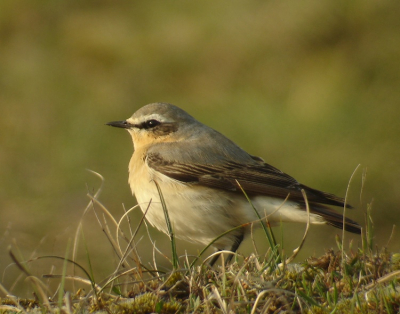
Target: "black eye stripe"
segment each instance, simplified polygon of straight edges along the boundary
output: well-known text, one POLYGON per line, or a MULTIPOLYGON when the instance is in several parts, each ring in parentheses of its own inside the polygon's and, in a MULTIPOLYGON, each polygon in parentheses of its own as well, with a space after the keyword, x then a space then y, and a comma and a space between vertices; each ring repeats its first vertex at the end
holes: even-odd
POLYGON ((150 129, 155 127, 161 124, 162 123, 154 119, 150 119, 152 120, 148 120, 142 123, 141 122, 140 128, 146 129, 150 129))
POLYGON ((135 125, 135 127, 139 129, 143 129, 148 131, 150 133, 157 136, 164 136, 177 131, 178 127, 177 123, 171 122, 161 122, 157 120, 153 119, 151 119, 135 125))

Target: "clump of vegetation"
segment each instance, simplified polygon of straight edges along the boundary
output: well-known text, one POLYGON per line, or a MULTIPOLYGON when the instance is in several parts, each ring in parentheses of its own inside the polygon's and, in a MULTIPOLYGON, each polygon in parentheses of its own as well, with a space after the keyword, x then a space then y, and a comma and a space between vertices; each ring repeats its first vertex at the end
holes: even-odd
POLYGON ((112 293, 105 292, 105 286, 101 287, 96 286, 97 291, 86 294, 77 293, 73 295, 64 292, 61 304, 51 299, 24 300, 7 298, 2 299, 0 309, 3 313, 10 312, 29 312, 35 309, 42 313, 58 312, 69 313, 93 312, 102 313, 212 313, 278 313, 397 313, 400 309, 400 286, 398 280, 400 276, 398 257, 383 250, 375 253, 360 250, 346 254, 343 258, 343 251, 328 250, 322 257, 310 258, 302 263, 282 265, 274 270, 268 262, 268 256, 260 257, 253 255, 241 261, 212 269, 205 264, 176 270, 168 274, 150 276, 144 275, 138 280, 130 281, 138 272, 138 268, 132 268, 124 280, 119 276, 119 283, 114 282, 112 293), (120 292, 122 284, 129 289, 124 293, 120 292))
MULTIPOLYGON (((252 255, 243 258, 237 254, 232 263, 225 265, 223 252, 220 253, 221 264, 212 268, 207 263, 207 258, 202 262, 197 258, 190 263, 188 255, 171 262, 170 272, 161 271, 155 264, 152 269, 140 263, 140 256, 136 249, 135 238, 143 220, 138 225, 128 236, 120 229, 120 223, 114 222, 118 236, 113 236, 108 225, 102 228, 114 249, 120 257, 119 263, 111 276, 105 282, 95 282, 91 266, 90 257, 88 253, 88 266, 84 267, 68 257, 42 256, 29 261, 45 259, 58 259, 63 261, 64 266, 62 275, 48 274, 43 278, 60 281, 55 293, 51 294, 43 279, 32 276, 25 263, 20 262, 11 249, 9 253, 16 265, 31 283, 34 291, 34 299, 23 299, 13 296, 0 284, 0 288, 7 297, 0 299, 0 313, 89 313, 208 313, 398 313, 400 309, 400 254, 394 254, 373 246, 372 225, 367 223, 362 236, 362 247, 345 250, 341 239, 337 237, 337 249, 328 251, 320 257, 311 257, 301 263, 292 263, 293 256, 286 259, 276 246, 263 256, 252 255), (86 285, 87 289, 77 289, 74 293, 65 289, 65 283, 68 280, 86 285), (69 264, 81 270, 86 278, 67 272, 69 264), (125 247, 120 243, 125 240, 125 247), (276 258, 277 251, 281 257, 276 258)), ((107 216, 112 217, 104 206, 97 200, 98 194, 92 196, 88 209, 101 208, 107 216)), ((77 250, 76 241, 72 252, 77 250)), ((178 258, 175 251, 171 257, 178 258)), ((82 231, 79 226, 77 234, 82 231)), ((123 218, 128 216, 128 210, 123 218)))

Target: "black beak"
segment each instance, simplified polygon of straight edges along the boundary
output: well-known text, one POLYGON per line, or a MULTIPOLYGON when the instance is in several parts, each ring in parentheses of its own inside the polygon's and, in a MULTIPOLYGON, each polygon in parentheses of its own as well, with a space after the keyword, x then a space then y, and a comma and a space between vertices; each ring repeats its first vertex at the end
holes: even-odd
POLYGON ((132 125, 134 124, 131 124, 125 120, 126 121, 113 121, 105 124, 107 125, 115 127, 128 129, 134 126, 132 125))

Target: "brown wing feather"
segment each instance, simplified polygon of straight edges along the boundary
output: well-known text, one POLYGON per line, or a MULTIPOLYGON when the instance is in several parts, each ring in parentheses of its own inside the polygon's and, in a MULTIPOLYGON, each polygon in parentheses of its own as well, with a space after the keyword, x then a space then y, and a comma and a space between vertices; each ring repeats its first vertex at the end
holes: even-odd
POLYGON ((190 165, 171 161, 167 161, 158 154, 153 153, 147 156, 147 162, 150 167, 163 174, 176 180, 183 182, 203 185, 208 187, 221 189, 242 194, 242 192, 236 181, 237 180, 246 193, 250 195, 262 195, 281 198, 286 198, 289 193, 289 199, 301 203, 305 203, 301 190, 304 189, 307 195, 307 198, 310 203, 340 206, 344 206, 344 200, 332 194, 313 189, 299 183, 295 179, 261 160, 253 158, 255 162, 249 165, 229 161, 216 165, 212 165, 194 164, 190 165))

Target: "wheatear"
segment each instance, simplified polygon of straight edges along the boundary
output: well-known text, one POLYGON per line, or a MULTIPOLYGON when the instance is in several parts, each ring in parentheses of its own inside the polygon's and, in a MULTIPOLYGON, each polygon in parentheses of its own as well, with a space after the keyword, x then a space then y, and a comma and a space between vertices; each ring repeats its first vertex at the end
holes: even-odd
MULTIPOLYGON (((133 140, 134 152, 129 164, 129 184, 143 212, 149 207, 145 218, 154 226, 167 234, 167 228, 165 218, 158 191, 155 182, 159 185, 164 198, 175 235, 181 239, 206 245, 223 233, 235 227, 244 226, 218 239, 213 245, 218 250, 228 250, 235 252, 244 238, 250 233, 250 223, 258 219, 252 205, 257 209, 261 217, 268 217, 268 222, 308 222, 304 197, 301 192, 302 188, 306 193, 310 209, 310 222, 314 224, 327 224, 343 229, 343 216, 325 205, 330 205, 344 207, 344 199, 331 194, 310 188, 298 182, 292 177, 264 162, 262 158, 250 155, 225 136, 213 129, 199 122, 183 110, 173 105, 165 103, 152 103, 141 108, 125 121, 115 121, 107 124, 111 126, 127 129, 133 140), (252 204, 249 203, 237 182, 251 199, 252 204)), ((358 223, 345 217, 345 230, 359 234, 362 230, 358 223)))

